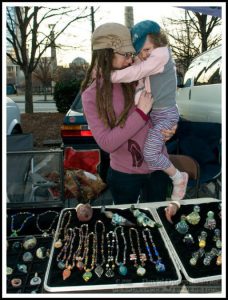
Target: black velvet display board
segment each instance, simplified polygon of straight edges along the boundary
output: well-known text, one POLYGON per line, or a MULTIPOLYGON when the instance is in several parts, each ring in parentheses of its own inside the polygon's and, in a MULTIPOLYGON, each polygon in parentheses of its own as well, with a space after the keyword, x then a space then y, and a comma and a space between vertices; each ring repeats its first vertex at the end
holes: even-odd
MULTIPOLYGON (((88 282, 84 281, 83 276, 85 270, 80 270, 75 266, 71 271, 71 275, 65 280, 63 280, 63 271, 57 265, 57 261, 56 259, 62 248, 54 249, 53 255, 50 259, 50 269, 47 270, 48 274, 47 281, 48 291, 55 291, 55 287, 60 287, 67 290, 67 287, 81 287, 82 290, 91 285, 96 289, 102 288, 102 285, 137 283, 156 282, 158 287, 161 282, 163 283, 167 281, 167 286, 169 281, 174 281, 178 280, 178 276, 176 270, 160 233, 156 227, 152 228, 148 227, 153 237, 154 242, 166 268, 165 272, 157 272, 153 263, 149 261, 142 234, 142 229, 146 228, 144 227, 135 226, 139 232, 140 244, 142 252, 147 254, 147 260, 145 265, 146 271, 145 276, 138 276, 136 273, 136 269, 133 265, 133 261, 129 257, 132 252, 129 237, 129 228, 131 227, 124 226, 124 234, 126 238, 127 246, 126 265, 128 272, 126 276, 121 275, 119 274, 117 264, 114 270, 115 276, 111 278, 106 278, 105 273, 99 278, 95 273, 93 268, 92 273, 92 277, 88 282)), ((94 232, 95 222, 100 219, 105 225, 105 234, 104 247, 105 263, 102 267, 105 269, 105 265, 107 262, 108 249, 106 235, 109 231, 113 231, 116 227, 111 224, 111 219, 107 218, 100 210, 99 208, 93 208, 93 218, 87 223, 89 227, 88 233, 94 232)), ((120 215, 126 218, 130 221, 136 224, 136 219, 130 209, 108 209, 107 207, 106 211, 111 211, 120 215)), ((83 223, 78 220, 75 209, 70 209, 72 213, 72 217, 68 228, 80 227, 83 223)), ((119 233, 118 238, 120 248, 120 252, 123 256, 123 248, 124 250, 122 239, 119 233)), ((78 235, 73 244, 73 252, 77 250, 79 238, 78 235)), ((153 219, 150 211, 146 209, 142 210, 139 210, 143 212, 150 218, 153 219)), ((88 266, 91 267, 91 246, 92 242, 90 242, 88 266)), ((63 210, 62 213, 60 223, 64 214, 69 210, 63 210)), ((102 228, 98 227, 98 238, 100 239, 99 235, 102 228)), ((156 257, 152 249, 151 248, 152 255, 155 261, 156 257)), ((136 247, 135 235, 133 233, 134 245, 136 247)), ((72 255, 68 263, 71 264, 72 260, 72 255)), ((62 240, 64 235, 59 235, 62 240)), ((115 246, 114 255, 116 255, 116 248, 115 246)), ((69 248, 68 246, 67 257, 69 253, 69 248)))
POLYGON ((12 233, 12 229, 17 230, 22 229, 17 233, 18 237, 22 236, 31 235, 42 235, 43 232, 38 229, 37 224, 37 217, 38 219, 38 225, 41 230, 45 230, 52 226, 48 232, 50 234, 53 228, 55 230, 57 225, 60 214, 62 207, 52 207, 48 208, 35 208, 7 209, 7 237, 9 238, 12 233), (26 219, 30 215, 27 212, 35 215, 30 218, 26 219), (13 229, 12 226, 12 220, 13 222, 13 229), (56 213, 59 215, 56 217, 56 213), (22 226, 23 221, 24 225, 22 226))
POLYGON ((216 249, 216 243, 213 239, 214 234, 214 230, 205 229, 204 226, 207 216, 207 211, 213 211, 216 222, 216 228, 221 229, 221 219, 219 215, 220 210, 218 202, 210 202, 212 203, 197 204, 200 208, 200 213, 201 219, 197 225, 193 225, 188 222, 189 228, 188 233, 192 235, 194 240, 194 244, 185 244, 183 241, 184 234, 180 234, 175 228, 176 224, 180 221, 182 215, 186 215, 190 214, 193 210, 194 205, 182 205, 180 209, 172 219, 174 224, 171 224, 166 220, 164 212, 164 206, 157 209, 158 214, 167 233, 182 263, 189 277, 196 279, 206 277, 221 275, 221 266, 216 266, 216 260, 217 256, 213 258, 209 266, 204 266, 203 261, 205 255, 201 258, 199 258, 196 265, 192 266, 189 261, 192 257, 192 253, 199 249, 199 244, 198 237, 201 231, 206 231, 207 233, 205 252, 209 252, 214 246, 216 249))
POLYGON ((33 249, 29 250, 24 249, 23 244, 24 238, 14 238, 8 239, 7 256, 7 266, 13 269, 12 275, 7 275, 7 293, 40 293, 42 290, 43 282, 45 274, 48 261, 48 251, 50 254, 50 249, 52 244, 53 238, 51 237, 47 237, 45 238, 40 236, 36 236, 37 244, 33 249), (47 256, 42 259, 37 257, 36 254, 37 249, 41 247, 45 247, 47 256), (41 280, 41 284, 32 286, 29 281, 35 276, 35 272, 41 280), (32 261, 28 262, 23 262, 23 254, 28 251, 33 255, 32 261), (17 287, 12 287, 11 280, 14 278, 21 278, 22 282, 21 286, 17 287), (17 268, 17 264, 23 264, 27 266, 27 273, 24 273, 17 268), (16 242, 20 243, 20 247, 15 249, 14 246, 16 242))

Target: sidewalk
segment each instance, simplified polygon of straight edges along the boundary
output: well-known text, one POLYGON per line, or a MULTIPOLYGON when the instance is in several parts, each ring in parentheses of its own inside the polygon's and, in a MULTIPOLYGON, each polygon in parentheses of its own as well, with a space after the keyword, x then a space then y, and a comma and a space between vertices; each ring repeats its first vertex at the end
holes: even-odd
MULTIPOLYGON (((54 102, 55 104, 55 101, 53 99, 53 95, 47 95, 47 99, 45 102, 44 98, 44 95, 33 95, 33 102, 42 102, 46 103, 46 102, 51 103, 54 102)), ((24 103, 25 101, 25 95, 9 95, 9 99, 10 98, 14 101, 18 103, 24 103)))

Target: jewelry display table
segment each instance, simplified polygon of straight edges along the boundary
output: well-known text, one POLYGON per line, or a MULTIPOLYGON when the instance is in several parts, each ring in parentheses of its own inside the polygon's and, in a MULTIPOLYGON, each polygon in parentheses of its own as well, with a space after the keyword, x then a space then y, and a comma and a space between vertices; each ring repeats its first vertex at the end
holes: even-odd
POLYGON ((220 201, 212 198, 203 198, 199 199, 183 200, 183 204, 173 219, 173 224, 168 223, 164 218, 164 208, 168 202, 142 203, 133 206, 153 222, 163 226, 140 226, 129 205, 106 206, 107 215, 103 214, 100 207, 93 207, 93 218, 85 225, 77 220, 76 212, 74 208, 63 209, 60 216, 44 280, 44 291, 51 293, 129 293, 168 293, 177 291, 179 293, 188 286, 195 286, 197 294, 197 285, 200 294, 205 291, 208 283, 215 286, 216 293, 221 291, 221 265, 215 263, 221 249, 217 248, 216 255, 210 256, 210 251, 215 245, 213 229, 206 229, 204 226, 207 221, 207 211, 214 210, 218 228, 221 229, 220 209, 219 205, 220 201), (183 243, 185 235, 176 231, 176 226, 180 220, 182 214, 190 214, 197 203, 200 207, 200 213, 201 221, 196 225, 189 224, 189 233, 194 237, 194 245, 183 243), (113 225, 113 214, 118 214, 136 226, 121 226, 117 228, 117 224, 113 225), (204 248, 204 256, 193 266, 189 262, 193 255, 199 248, 204 248), (198 235, 203 229, 208 235, 206 245, 199 247, 198 235), (72 217, 66 229, 63 219, 70 211, 72 217), (55 245, 59 240, 64 239, 62 248, 56 248, 55 245), (173 235, 174 240, 178 241, 176 245, 169 237, 173 235), (209 263, 202 263, 207 256, 209 263), (97 222, 103 225, 98 228, 97 222), (82 252, 84 247, 86 251, 82 252))

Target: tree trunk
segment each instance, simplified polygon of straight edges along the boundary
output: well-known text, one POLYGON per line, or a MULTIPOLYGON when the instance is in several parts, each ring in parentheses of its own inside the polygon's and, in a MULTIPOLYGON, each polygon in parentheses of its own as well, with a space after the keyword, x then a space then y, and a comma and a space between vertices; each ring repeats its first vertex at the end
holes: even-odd
POLYGON ((25 113, 33 113, 33 101, 32 84, 32 73, 28 73, 26 74, 25 75, 25 113))

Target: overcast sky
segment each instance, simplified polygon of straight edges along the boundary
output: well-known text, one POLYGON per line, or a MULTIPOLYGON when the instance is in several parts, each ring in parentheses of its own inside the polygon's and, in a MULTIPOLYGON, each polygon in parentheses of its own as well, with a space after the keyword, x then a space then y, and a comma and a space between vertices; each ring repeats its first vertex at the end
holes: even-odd
MULTIPOLYGON (((134 14, 134 23, 144 20, 149 19, 161 23, 162 17, 173 16, 183 14, 183 9, 173 7, 170 3, 150 3, 146 2, 138 3, 111 3, 99 3, 99 8, 95 15, 95 23, 96 27, 104 23, 109 22, 115 22, 125 24, 124 15, 125 14, 124 10, 125 6, 133 6, 134 14)), ((68 64, 75 58, 79 56, 84 58, 90 63, 91 54, 90 50, 91 44, 90 40, 91 36, 91 25, 89 20, 76 21, 77 22, 69 27, 65 34, 56 42, 62 44, 66 44, 79 47, 75 49, 70 49, 62 51, 58 51, 58 63, 62 65, 68 64)))

